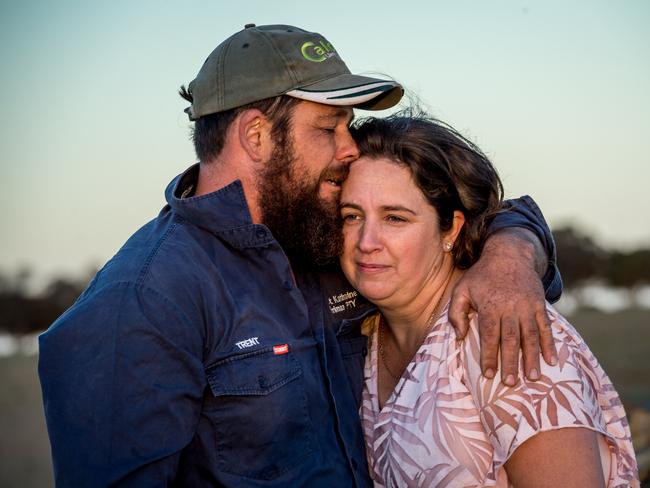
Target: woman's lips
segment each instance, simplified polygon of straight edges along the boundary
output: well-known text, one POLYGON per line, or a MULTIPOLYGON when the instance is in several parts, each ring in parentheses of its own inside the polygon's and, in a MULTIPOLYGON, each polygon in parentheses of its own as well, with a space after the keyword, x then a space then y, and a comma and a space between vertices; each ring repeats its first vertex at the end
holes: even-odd
POLYGON ((357 262, 357 266, 360 271, 364 273, 373 274, 379 273, 389 268, 389 266, 385 265, 370 263, 357 262))

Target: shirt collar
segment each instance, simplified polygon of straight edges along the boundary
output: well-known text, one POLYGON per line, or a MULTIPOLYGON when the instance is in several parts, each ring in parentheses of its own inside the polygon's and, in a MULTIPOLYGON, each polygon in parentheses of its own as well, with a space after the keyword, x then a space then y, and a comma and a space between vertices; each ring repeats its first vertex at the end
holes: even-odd
POLYGON ((218 236, 238 248, 266 246, 275 240, 266 226, 253 223, 245 197, 242 184, 237 180, 222 188, 204 195, 182 198, 183 194, 190 185, 197 185, 199 170, 199 164, 197 163, 172 180, 165 190, 166 201, 174 212, 182 218, 218 236))

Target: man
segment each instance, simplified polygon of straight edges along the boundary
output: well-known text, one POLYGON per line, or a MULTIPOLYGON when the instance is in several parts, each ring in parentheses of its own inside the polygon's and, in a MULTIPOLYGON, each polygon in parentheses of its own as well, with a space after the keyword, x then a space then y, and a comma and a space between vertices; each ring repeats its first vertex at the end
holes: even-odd
MULTIPOLYGON (((365 340, 358 332, 358 321, 372 310, 341 277, 331 260, 339 251, 336 199, 349 164, 360 155, 348 129, 354 108, 386 109, 399 101, 403 89, 395 82, 351 75, 334 48, 323 36, 289 26, 250 26, 221 43, 208 58, 194 81, 181 94, 192 103, 187 114, 195 121, 194 142, 200 162, 175 179, 166 190, 167 205, 158 217, 137 231, 97 275, 76 303, 41 336, 39 370, 58 486, 370 486, 357 411, 365 340)), ((542 273, 547 260, 538 240, 526 230, 498 231, 486 245, 486 257, 457 291, 455 305, 461 330, 467 308, 491 306, 484 294, 507 293, 517 299, 540 295, 521 309, 539 311, 542 287, 532 268, 537 260, 542 273), (504 258, 518 283, 488 288, 490 268, 503 265, 504 258)), ((514 203, 494 230, 511 225, 536 229, 552 256, 552 240, 536 208, 514 203)), ((518 343, 504 352, 504 370, 517 366, 519 323, 505 337, 518 343)), ((525 322, 522 330, 529 331, 536 320, 507 313, 504 321, 525 322)), ((487 329, 498 344, 497 322, 486 313, 487 329)), ((539 361, 535 343, 527 355, 527 367, 539 361)), ((540 333, 525 333, 549 341, 543 312, 540 333)), ((486 369, 496 368, 496 353, 485 362, 486 369)))

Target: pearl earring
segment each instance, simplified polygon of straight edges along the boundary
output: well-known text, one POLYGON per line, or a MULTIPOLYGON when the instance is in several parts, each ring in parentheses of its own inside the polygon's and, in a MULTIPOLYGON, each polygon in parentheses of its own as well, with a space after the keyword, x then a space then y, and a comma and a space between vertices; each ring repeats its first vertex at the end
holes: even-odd
POLYGON ((443 244, 443 248, 445 252, 450 252, 453 246, 454 245, 450 242, 448 241, 443 244))

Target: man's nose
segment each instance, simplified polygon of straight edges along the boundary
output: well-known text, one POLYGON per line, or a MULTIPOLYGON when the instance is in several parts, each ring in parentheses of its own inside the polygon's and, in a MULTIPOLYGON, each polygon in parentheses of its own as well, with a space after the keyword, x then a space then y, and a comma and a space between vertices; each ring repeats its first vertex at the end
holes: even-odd
POLYGON ((342 135, 338 145, 337 143, 336 159, 344 163, 349 164, 359 158, 360 154, 358 146, 348 131, 345 135, 342 135))

